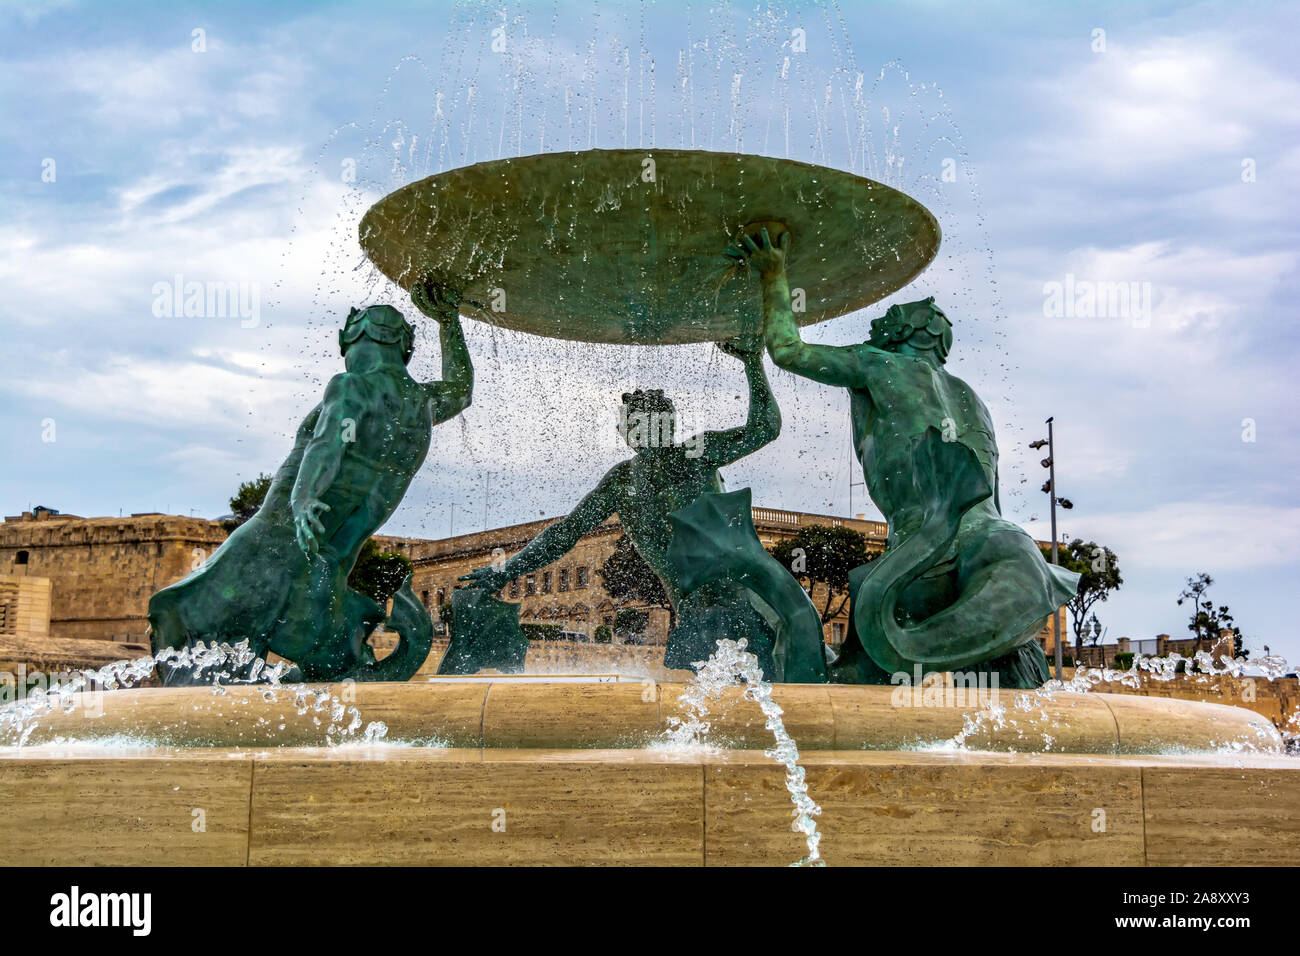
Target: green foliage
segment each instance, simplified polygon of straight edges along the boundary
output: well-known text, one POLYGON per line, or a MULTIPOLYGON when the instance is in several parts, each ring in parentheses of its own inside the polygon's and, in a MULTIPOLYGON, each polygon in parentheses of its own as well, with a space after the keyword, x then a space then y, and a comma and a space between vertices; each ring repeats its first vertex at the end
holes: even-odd
POLYGON ((620 610, 615 614, 613 631, 626 643, 637 643, 648 627, 649 621, 649 615, 641 610, 625 608, 620 610))
MULTIPOLYGON (((1109 596, 1121 587, 1123 580, 1115 553, 1106 547, 1076 538, 1067 545, 1058 547, 1058 563, 1062 567, 1081 575, 1076 595, 1067 604, 1076 648, 1081 648, 1085 639, 1090 639, 1095 646, 1100 636, 1086 633, 1085 626, 1094 604, 1108 600, 1109 596)), ((1041 546, 1046 559, 1050 562, 1051 547, 1041 546)))
POLYGON ((269 489, 272 479, 269 474, 260 474, 257 478, 241 483, 235 496, 229 499, 229 504, 233 517, 223 522, 223 526, 227 532, 231 532, 251 518, 261 506, 269 489))
POLYGON ((530 641, 560 641, 563 629, 561 625, 553 624, 527 623, 521 623, 520 627, 525 637, 530 641))
POLYGON ((820 610, 821 620, 824 625, 842 612, 849 598, 849 572, 876 557, 868 548, 868 540, 865 535, 845 526, 810 525, 802 528, 794 535, 771 545, 768 552, 793 575, 811 598, 815 584, 826 585, 825 599, 820 610))
POLYGON ((1195 652, 1214 647, 1223 631, 1228 631, 1233 635, 1237 656, 1245 657, 1247 652, 1242 647, 1242 635, 1227 605, 1216 606, 1207 594, 1215 580, 1205 571, 1187 579, 1186 586, 1177 599, 1178 606, 1190 601, 1192 612, 1188 626, 1195 639, 1195 652))
POLYGON ((371 538, 366 541, 348 578, 348 583, 351 588, 370 597, 383 608, 412 571, 411 561, 403 555, 393 552, 382 551, 375 539, 371 538))
POLYGON ((595 630, 593 636, 594 643, 608 644, 612 643, 613 631, 609 625, 601 624, 595 630))
POLYGON ((666 608, 672 613, 671 603, 660 579, 639 554, 629 538, 624 535, 620 537, 614 550, 598 570, 605 590, 616 603, 637 603, 666 608))
POLYGON ((1126 671, 1132 669, 1135 654, 1131 652, 1122 652, 1116 654, 1114 661, 1115 669, 1126 671))

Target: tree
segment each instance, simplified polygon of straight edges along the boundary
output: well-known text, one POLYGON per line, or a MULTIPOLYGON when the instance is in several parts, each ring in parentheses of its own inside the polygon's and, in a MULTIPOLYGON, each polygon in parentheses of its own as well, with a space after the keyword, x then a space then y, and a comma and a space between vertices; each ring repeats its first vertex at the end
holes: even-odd
POLYGON ((661 580, 639 554, 630 539, 624 535, 620 537, 613 551, 598 570, 606 591, 616 603, 639 603, 653 607, 667 608, 670 616, 669 629, 675 626, 675 614, 661 580))
POLYGON ((816 584, 824 584, 826 593, 819 612, 824 625, 840 614, 849 600, 849 573, 854 569, 873 560, 876 555, 869 550, 866 535, 844 526, 810 525, 802 528, 795 534, 774 544, 768 549, 770 554, 792 573, 812 599, 816 584))
POLYGON ((520 623, 520 630, 529 641, 556 641, 561 640, 563 631, 562 626, 555 624, 531 623, 520 623))
POLYGON ((636 645, 645 643, 645 635, 649 622, 649 616, 645 611, 629 608, 622 608, 615 614, 613 632, 621 638, 624 644, 636 645))
POLYGON ((257 478, 241 483, 235 496, 229 499, 232 517, 223 521, 223 526, 227 532, 231 532, 251 518, 261 506, 269 489, 272 479, 270 475, 260 473, 257 478))
POLYGON ((406 556, 395 552, 383 551, 374 538, 369 538, 363 545, 356 562, 348 578, 350 588, 370 597, 383 608, 412 571, 412 564, 406 556))
MULTIPOLYGON (((1058 549, 1058 565, 1079 574, 1080 578, 1076 593, 1066 605, 1070 617, 1076 651, 1081 653, 1084 639, 1088 637, 1086 626, 1091 610, 1096 603, 1106 601, 1123 583, 1122 577, 1115 553, 1108 548, 1076 538, 1067 545, 1058 549)), ((1050 546, 1040 546, 1050 562, 1050 546)), ((1099 639, 1094 634, 1093 644, 1099 639)))
POLYGON ((1209 641, 1211 649, 1217 643, 1223 630, 1229 631, 1233 635, 1236 652, 1239 656, 1245 656, 1240 647, 1242 642, 1240 629, 1235 626, 1234 618, 1227 605, 1215 606, 1207 591, 1214 583, 1214 579, 1205 571, 1187 579, 1186 586, 1177 599, 1177 604, 1181 606, 1186 602, 1192 602, 1192 612, 1188 627, 1195 639, 1194 653, 1199 653, 1204 642, 1209 641))

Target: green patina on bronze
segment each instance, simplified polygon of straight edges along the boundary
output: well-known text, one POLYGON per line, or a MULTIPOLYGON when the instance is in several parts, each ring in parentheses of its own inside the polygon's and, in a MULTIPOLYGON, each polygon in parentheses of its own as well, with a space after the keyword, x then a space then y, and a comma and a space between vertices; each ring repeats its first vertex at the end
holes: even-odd
POLYGON ((615 514, 643 559, 662 581, 678 620, 665 647, 665 667, 686 669, 709 658, 720 638, 746 639, 766 673, 789 682, 824 682, 821 622, 807 596, 788 573, 763 550, 749 516, 749 494, 725 495, 718 469, 743 458, 777 438, 781 427, 780 414, 763 369, 760 339, 721 342, 724 351, 742 361, 749 383, 750 406, 746 424, 732 429, 706 432, 678 442, 674 405, 661 391, 638 391, 624 395, 619 430, 636 455, 612 468, 567 517, 551 525, 505 563, 478 569, 464 578, 488 593, 497 592, 511 580, 551 564, 572 549, 579 539, 615 514))
MULTIPOLYGON (((471 401, 472 369, 459 321, 455 293, 419 287, 412 294, 417 307, 440 323, 443 380, 429 383, 415 382, 406 368, 414 346, 414 331, 399 312, 386 304, 352 312, 338 338, 347 370, 330 380, 322 400, 299 425, 291 453, 277 471, 261 508, 191 575, 151 597, 148 614, 154 652, 195 644, 246 641, 261 660, 271 651, 295 663, 305 680, 407 680, 418 670, 431 648, 432 630, 428 612, 413 595, 408 577, 394 597, 391 616, 370 598, 348 588, 347 579, 363 544, 390 517, 428 453, 433 426, 461 412, 471 401), (390 656, 377 661, 367 640, 381 622, 398 632, 400 643, 390 656)), ((170 668, 165 679, 172 685, 212 678, 186 669, 170 668)))
MULTIPOLYGON (((667 556, 686 599, 715 587, 742 586, 752 607, 761 614, 774 635, 771 651, 773 670, 763 669, 774 681, 789 683, 825 683, 828 677, 820 617, 797 579, 762 547, 753 523, 751 490, 747 488, 729 493, 704 493, 691 505, 669 516, 674 531, 667 556)), ((752 635, 737 631, 725 605, 714 614, 716 621, 701 617, 689 622, 695 633, 678 639, 711 652, 719 638, 746 639, 752 644, 752 635)))
POLYGON ((1047 616, 1070 597, 1076 576, 1047 564, 1029 536, 999 515, 996 448, 989 412, 968 386, 942 368, 952 342, 951 325, 931 299, 892 308, 874 323, 870 341, 845 349, 805 344, 797 328, 861 308, 906 285, 938 251, 939 227, 923 206, 893 189, 843 172, 765 157, 669 150, 613 150, 543 155, 478 164, 410 184, 377 203, 360 223, 360 243, 371 260, 442 324, 444 381, 421 386, 406 372, 413 337, 399 313, 383 305, 352 315, 339 340, 348 365, 304 423, 260 510, 194 575, 156 594, 149 605, 155 648, 248 639, 259 656, 272 651, 297 663, 305 679, 409 679, 427 654, 432 636, 428 616, 404 583, 388 622, 403 638, 395 654, 377 662, 366 640, 385 612, 345 583, 361 545, 390 515, 428 451, 431 428, 468 405, 472 372, 456 314, 458 295, 431 300, 428 288, 463 290, 463 306, 499 326, 571 340, 646 344, 715 341, 743 363, 749 384, 750 411, 745 425, 677 441, 673 403, 658 390, 624 394, 620 432, 636 454, 610 470, 577 506, 508 561, 467 575, 474 588, 453 597, 456 634, 440 673, 521 670, 527 647, 513 606, 491 597, 509 581, 552 563, 613 514, 666 589, 677 619, 666 646, 665 666, 682 669, 709 658, 719 638, 746 639, 768 675, 785 682, 826 682, 820 618, 793 577, 764 551, 753 527, 748 490, 725 494, 718 470, 778 438, 781 418, 762 367, 762 334, 777 365, 850 391, 855 446, 869 491, 890 523, 890 546, 881 558, 852 574, 851 632, 829 680, 872 683, 912 669, 997 671, 1005 686, 1032 686, 1048 676, 1034 636, 1047 616), (763 278, 761 299, 744 276, 753 269, 763 278), (792 283, 804 308, 792 309, 792 283))
POLYGON ((476 588, 457 588, 451 595, 453 617, 452 636, 447 650, 441 660, 437 671, 439 675, 474 674, 487 670, 508 674, 523 672, 529 642, 518 623, 520 605, 499 600, 486 591, 476 588))
MULTIPOLYGON (((594 150, 498 160, 442 173, 401 188, 371 207, 359 226, 359 244, 381 272, 404 287, 430 279, 460 288, 476 316, 499 326, 567 340, 640 344, 727 341, 726 350, 744 361, 750 385, 750 419, 743 428, 700 434, 685 442, 638 439, 631 417, 673 420, 672 402, 656 391, 624 395, 624 436, 637 455, 612 469, 566 518, 549 528, 502 566, 480 569, 468 578, 488 593, 559 558, 614 512, 640 554, 663 582, 678 620, 666 647, 665 666, 683 669, 710 657, 719 638, 746 639, 768 674, 789 682, 826 680, 820 618, 791 576, 764 551, 752 526, 747 494, 724 495, 718 470, 777 438, 781 419, 761 367, 761 310, 737 262, 720 254, 722 244, 755 223, 795 231, 805 239, 789 268, 807 281, 799 321, 807 325, 858 309, 904 286, 931 261, 940 243, 937 222, 922 205, 890 187, 841 171, 767 157, 683 150, 594 150)), ((485 600, 475 604, 495 638, 479 633, 458 635, 443 672, 461 673, 517 658, 517 626, 485 600)))
POLYGON ((710 342, 760 330, 760 306, 737 267, 719 252, 747 224, 779 220, 800 239, 788 265, 793 286, 805 289, 806 301, 796 320, 807 325, 860 309, 908 284, 935 257, 941 236, 935 219, 921 204, 893 188, 846 172, 783 159, 721 152, 623 149, 552 153, 491 161, 452 170, 404 186, 375 204, 360 222, 359 242, 374 265, 403 289, 430 277, 460 289, 481 319, 506 328, 569 340, 638 344, 710 342))
POLYGON ((875 682, 920 665, 924 671, 995 670, 1003 686, 1038 686, 1049 677, 1044 656, 1034 638, 1050 615, 1073 595, 1079 575, 1048 564, 1029 534, 1001 517, 997 488, 997 449, 990 412, 966 383, 943 369, 952 341, 951 323, 931 299, 895 306, 873 322, 869 341, 844 348, 803 343, 792 312, 785 264, 793 241, 787 233, 776 242, 762 230, 756 238, 745 234, 727 255, 753 269, 761 279, 766 344, 776 365, 823 383, 849 389, 854 445, 869 493, 890 524, 888 550, 852 577, 852 630, 832 674, 834 680, 875 682))

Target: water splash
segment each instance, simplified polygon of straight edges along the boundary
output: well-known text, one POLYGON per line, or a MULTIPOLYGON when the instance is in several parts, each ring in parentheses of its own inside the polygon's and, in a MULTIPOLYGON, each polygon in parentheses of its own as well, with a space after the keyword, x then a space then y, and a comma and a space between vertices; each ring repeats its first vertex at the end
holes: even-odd
POLYGON ((284 662, 268 664, 250 649, 246 640, 235 644, 199 642, 190 648, 163 648, 153 656, 117 661, 96 669, 81 669, 49 689, 35 688, 13 703, 0 708, 0 743, 25 747, 45 716, 53 713, 72 714, 97 693, 134 688, 158 673, 159 666, 190 668, 211 683, 213 696, 228 695, 228 682, 238 684, 256 683, 261 689, 264 702, 278 701, 280 693, 289 693, 299 716, 311 715, 313 723, 321 729, 326 746, 354 743, 371 744, 383 741, 389 729, 380 721, 365 722, 356 706, 346 704, 328 685, 318 688, 299 683, 282 684, 282 680, 290 671, 291 665, 284 662))
MULTIPOLYGON (((1042 729, 1060 727, 1060 720, 1053 721, 1045 707, 1061 693, 1104 693, 1117 686, 1138 693, 1150 682, 1168 682, 1178 680, 1205 686, 1208 691, 1218 691, 1215 681, 1224 677, 1275 680, 1295 671, 1285 658, 1273 654, 1253 661, 1243 658, 1216 657, 1211 652, 1201 651, 1188 658, 1174 651, 1165 656, 1143 656, 1135 658, 1132 667, 1126 670, 1080 665, 1068 681, 1051 680, 1039 688, 1015 694, 1010 706, 996 699, 989 701, 982 710, 964 713, 962 730, 942 744, 943 748, 968 749, 971 738, 995 731, 1015 730, 1025 743, 1027 752, 1050 752, 1056 739, 1042 729), (1034 742, 1042 738, 1041 747, 1034 742)), ((1284 725, 1278 729, 1287 753, 1300 753, 1300 711, 1290 715, 1284 725)), ((1216 749, 1226 752, 1251 752, 1259 749, 1253 740, 1232 739, 1221 742, 1216 749)))
POLYGON ((697 677, 678 698, 686 716, 668 718, 667 743, 672 747, 713 749, 707 740, 711 726, 710 707, 721 698, 727 688, 744 685, 743 698, 758 704, 766 719, 765 727, 773 733, 774 745, 765 755, 783 765, 786 771, 785 784, 793 804, 791 829, 805 837, 808 854, 793 866, 825 866, 819 851, 820 838, 815 819, 822 810, 808 795, 804 769, 798 765, 799 755, 796 743, 785 728, 782 709, 772 698, 772 685, 764 679, 757 657, 747 651, 747 641, 717 640, 716 650, 707 662, 696 662, 697 677))

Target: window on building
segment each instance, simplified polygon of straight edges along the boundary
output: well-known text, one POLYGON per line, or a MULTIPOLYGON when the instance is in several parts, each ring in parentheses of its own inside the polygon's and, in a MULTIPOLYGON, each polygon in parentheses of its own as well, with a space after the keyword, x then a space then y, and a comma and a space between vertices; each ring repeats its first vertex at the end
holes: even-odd
POLYGON ((429 607, 429 590, 422 590, 421 595, 421 602, 427 610, 429 607))
POLYGON ((513 578, 509 584, 509 596, 512 598, 518 598, 520 590, 518 578, 513 578))
POLYGON ((561 592, 567 592, 569 589, 569 581, 570 573, 568 569, 562 569, 559 571, 558 584, 558 590, 561 592))
POLYGON ((548 571, 544 571, 542 577, 542 593, 551 593, 552 587, 552 572, 548 571))
POLYGON ((16 553, 14 561, 15 565, 27 565, 29 562, 29 552, 26 550, 21 550, 16 553))
POLYGON ((588 568, 585 566, 581 566, 576 569, 576 589, 586 589, 588 586, 588 568))
POLYGON ((446 599, 446 588, 437 588, 437 603, 438 607, 442 606, 446 599))
POLYGON ((531 596, 536 594, 536 583, 534 575, 528 575, 525 579, 525 596, 531 596))

